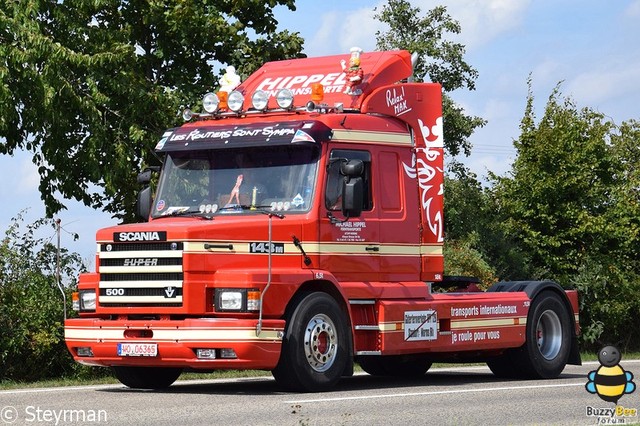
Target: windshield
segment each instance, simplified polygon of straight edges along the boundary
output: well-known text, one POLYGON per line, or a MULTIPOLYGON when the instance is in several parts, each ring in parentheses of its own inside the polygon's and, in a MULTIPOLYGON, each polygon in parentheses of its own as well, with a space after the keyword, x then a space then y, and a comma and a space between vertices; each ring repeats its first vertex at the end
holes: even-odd
POLYGON ((309 210, 315 186, 318 156, 318 148, 308 146, 290 146, 281 145, 268 147, 235 149, 199 150, 184 152, 168 152, 152 213, 152 217, 186 214, 249 214, 258 209, 282 212, 305 212, 309 210))

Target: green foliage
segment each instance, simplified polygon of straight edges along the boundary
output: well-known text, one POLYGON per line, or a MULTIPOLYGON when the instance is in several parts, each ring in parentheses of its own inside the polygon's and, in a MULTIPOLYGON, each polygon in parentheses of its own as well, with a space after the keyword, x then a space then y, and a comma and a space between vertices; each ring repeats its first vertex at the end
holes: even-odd
POLYGON ((480 287, 485 289, 489 287, 494 283, 498 281, 495 271, 488 263, 480 252, 473 246, 478 244, 477 238, 474 238, 473 234, 469 240, 445 240, 444 250, 445 266, 445 275, 478 277, 482 283, 480 287))
MULTIPOLYGON (((22 233, 20 229, 21 215, 19 215, 5 233, 4 238, 0 243, 0 327, 3 331, 0 335, 0 381, 8 380, 23 381, 39 380, 73 373, 78 370, 73 364, 73 360, 66 349, 63 338, 63 304, 56 280, 56 248, 48 240, 36 237, 37 231, 50 226, 52 236, 54 235, 53 224, 51 220, 40 220, 30 226, 22 233)), ((83 267, 78 255, 61 248, 60 261, 60 270, 63 283, 72 284, 74 278, 83 267)), ((70 291, 67 286, 67 298, 70 302, 70 291)))
POLYGON ((521 123, 521 134, 515 144, 519 154, 508 177, 493 177, 492 198, 495 206, 496 220, 524 255, 532 278, 549 278, 578 289, 580 294, 582 339, 585 344, 596 347, 608 342, 629 349, 638 349, 640 336, 637 312, 640 307, 637 296, 640 291, 640 178, 639 168, 640 164, 640 125, 634 120, 617 126, 600 113, 588 108, 578 108, 572 100, 562 97, 558 86, 549 98, 542 118, 537 122, 533 109, 533 96, 529 93, 526 110, 521 123))
POLYGON ((450 242, 457 242, 463 245, 465 241, 472 242, 473 247, 491 267, 494 274, 504 280, 530 279, 530 267, 528 258, 516 240, 510 235, 503 222, 496 214, 497 210, 494 194, 490 188, 484 188, 475 175, 459 163, 453 163, 450 167, 451 172, 445 178, 445 190, 444 209, 446 238, 450 242))
MULTIPOLYGON (((447 34, 459 34, 461 30, 460 24, 449 15, 445 6, 438 6, 426 12, 423 17, 419 7, 412 7, 408 0, 388 0, 374 17, 389 26, 389 31, 376 33, 377 48, 381 50, 403 49, 419 55, 414 70, 416 81, 430 80, 441 84, 446 93, 462 88, 474 90, 478 72, 464 61, 465 47, 461 44, 445 40, 447 34)), ((484 126, 485 122, 481 117, 468 116, 445 92, 443 99, 444 143, 450 155, 454 156, 461 152, 470 153, 471 145, 468 139, 476 128, 484 126)))
POLYGON ((559 88, 555 89, 550 97, 542 120, 536 125, 532 107, 533 97, 529 95, 527 110, 521 124, 522 134, 514 144, 519 153, 509 177, 497 178, 495 189, 501 216, 509 233, 519 241, 538 269, 539 277, 553 277, 565 283, 576 272, 581 260, 589 253, 603 253, 607 251, 607 240, 616 226, 605 218, 610 204, 611 185, 613 181, 614 166, 607 143, 612 126, 603 115, 587 108, 578 109, 570 99, 559 100, 559 88))
POLYGON ((133 220, 137 172, 146 166, 159 163, 152 151, 158 138, 166 128, 179 124, 178 112, 184 105, 199 105, 201 95, 218 87, 218 78, 211 65, 232 64, 244 75, 254 70, 258 61, 293 57, 301 54, 302 40, 297 33, 277 32, 273 9, 277 4, 295 10, 294 0, 216 2, 209 0, 176 2, 167 0, 139 1, 105 0, 96 1, 82 0, 70 2, 24 0, 19 2, 4 0, 0 2, 0 153, 12 153, 19 148, 31 151, 41 179, 40 192, 49 216, 64 208, 58 197, 71 198, 129 220, 133 220))
POLYGON ((581 339, 588 348, 596 349, 607 344, 614 344, 624 350, 630 350, 639 348, 640 334, 640 318, 638 314, 640 310, 640 300, 638 296, 640 292, 640 262, 622 267, 611 263, 609 259, 587 259, 580 266, 576 275, 571 281, 580 294, 580 309, 582 332, 581 339))

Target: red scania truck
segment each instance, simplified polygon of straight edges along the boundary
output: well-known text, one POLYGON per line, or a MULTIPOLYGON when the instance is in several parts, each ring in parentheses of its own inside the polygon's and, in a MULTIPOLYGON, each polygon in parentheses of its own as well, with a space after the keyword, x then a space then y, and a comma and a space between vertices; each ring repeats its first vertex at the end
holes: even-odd
MULTIPOLYGON (((165 131, 155 150, 165 158, 153 200, 149 186, 139 192, 138 209, 145 222, 101 229, 97 233, 96 272, 81 274, 74 302, 79 315, 65 322, 65 341, 73 357, 82 364, 111 367, 119 380, 128 387, 153 389, 170 386, 184 370, 251 369, 270 370, 281 386, 298 391, 326 391, 342 377, 352 375, 355 362, 371 375, 423 375, 434 361, 484 361, 498 376, 557 377, 568 363, 580 364, 576 337, 579 333, 577 293, 549 281, 498 282, 486 291, 478 290, 475 279, 443 276, 443 132, 441 86, 435 83, 413 83, 411 55, 405 51, 360 53, 358 77, 339 67, 347 55, 268 62, 232 91, 206 94, 203 114, 185 113, 185 125, 165 131)), ((150 181, 150 171, 138 176, 142 183, 150 181)))

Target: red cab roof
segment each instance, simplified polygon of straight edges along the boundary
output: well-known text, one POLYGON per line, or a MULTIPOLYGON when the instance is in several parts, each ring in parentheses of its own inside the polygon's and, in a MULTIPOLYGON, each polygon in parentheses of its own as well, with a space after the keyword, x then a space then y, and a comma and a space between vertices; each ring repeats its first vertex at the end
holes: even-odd
POLYGON ((346 94, 348 83, 340 62, 344 59, 349 67, 350 54, 288 60, 269 62, 265 64, 240 85, 237 89, 244 93, 245 97, 249 97, 257 90, 266 90, 273 97, 279 89, 286 88, 291 89, 296 97, 311 95, 311 85, 318 82, 324 86, 324 98, 322 102, 332 106, 336 103, 342 103, 345 108, 359 109, 363 100, 374 90, 379 87, 405 80, 413 74, 410 53, 406 51, 385 51, 383 52, 364 52, 360 54, 360 67, 363 72, 362 83, 356 87, 363 93, 356 95, 346 94))

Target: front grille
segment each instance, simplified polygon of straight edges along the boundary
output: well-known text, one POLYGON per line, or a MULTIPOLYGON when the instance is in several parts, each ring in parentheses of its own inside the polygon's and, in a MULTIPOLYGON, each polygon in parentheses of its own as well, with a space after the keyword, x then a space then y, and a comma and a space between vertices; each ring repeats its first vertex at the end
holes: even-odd
POLYGON ((132 251, 182 251, 184 244, 181 242, 158 242, 156 243, 106 243, 100 244, 100 252, 109 252, 132 251))
POLYGON ((105 282, 122 281, 183 281, 183 273, 111 273, 100 273, 100 280, 105 282))
POLYGON ((117 293, 124 297, 127 296, 159 296, 167 298, 171 298, 179 296, 182 296, 182 288, 177 288, 168 287, 164 288, 107 288, 100 288, 100 296, 105 296, 110 295, 108 291, 114 292, 114 290, 118 290, 117 293))
MULTIPOLYGON (((134 307, 156 307, 160 306, 165 307, 181 307, 183 303, 168 303, 160 305, 153 303, 138 303, 134 305, 136 306, 134 307)), ((116 308, 117 307, 129 307, 133 306, 131 304, 115 303, 101 303, 101 306, 106 307, 116 308)))
POLYGON ((111 258, 107 259, 102 259, 100 263, 101 266, 155 266, 178 265, 182 265, 182 258, 118 258, 116 259, 111 258))
POLYGON ((99 261, 100 282, 99 299, 99 305, 105 307, 181 307, 183 302, 183 243, 179 242, 133 243, 114 243, 100 244, 99 261))

